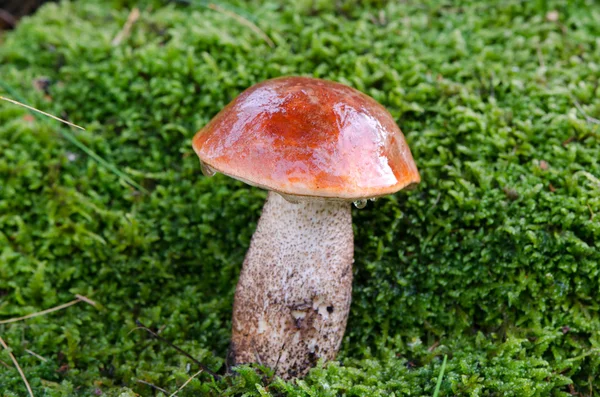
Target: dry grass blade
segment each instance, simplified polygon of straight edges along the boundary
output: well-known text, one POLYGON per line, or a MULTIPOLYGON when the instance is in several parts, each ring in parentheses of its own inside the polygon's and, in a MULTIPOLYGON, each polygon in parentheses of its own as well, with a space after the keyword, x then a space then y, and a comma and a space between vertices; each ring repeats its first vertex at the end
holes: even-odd
POLYGON ((29 314, 24 316, 0 321, 0 325, 2 324, 6 324, 20 321, 39 316, 64 309, 80 302, 85 302, 94 306, 97 304, 89 298, 77 295, 77 299, 71 301, 61 305, 38 312, 29 314))
POLYGON ((97 304, 97 303, 89 298, 86 297, 78 294, 75 294, 75 295, 79 300, 89 304, 95 307, 97 304))
POLYGON ((30 396, 34 397, 34 395, 31 388, 29 383, 18 362, 1 336, 0 338, 0 343, 5 350, 7 350, 7 351, 9 355, 20 375, 23 381, 24 382, 30 396))
POLYGON ((169 397, 173 397, 174 396, 178 393, 184 388, 196 377, 201 373, 204 371, 202 369, 196 373, 192 376, 176 391, 169 396, 169 397))
POLYGON ((43 315, 69 307, 80 302, 79 298, 74 300, 66 303, 55 307, 38 312, 23 316, 0 321, 0 324, 6 324, 20 321, 39 316, 43 315))
POLYGON ((0 99, 28 109, 29 110, 39 113, 56 120, 68 125, 85 131, 85 128, 82 127, 70 122, 40 110, 12 99, 1 96, 0 95, 0 99))
POLYGON ((267 34, 260 29, 257 25, 243 17, 235 13, 225 9, 218 5, 211 3, 208 4, 208 8, 228 16, 234 19, 241 24, 248 27, 255 33, 261 37, 271 48, 275 48, 275 43, 271 40, 267 34))
POLYGON ((122 29, 114 38, 111 43, 114 47, 118 45, 126 38, 130 35, 132 28, 134 24, 139 18, 140 12, 138 8, 133 8, 128 17, 122 29))

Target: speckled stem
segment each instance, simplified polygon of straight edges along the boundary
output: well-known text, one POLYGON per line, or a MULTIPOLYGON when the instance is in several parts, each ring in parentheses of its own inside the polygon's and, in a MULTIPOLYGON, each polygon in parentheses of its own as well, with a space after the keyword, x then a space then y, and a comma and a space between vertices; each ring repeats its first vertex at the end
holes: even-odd
POLYGON ((275 369, 276 374, 286 379, 304 376, 321 357, 327 360, 334 359, 340 346, 346 325, 351 300, 353 249, 353 236, 350 203, 330 201, 308 201, 295 204, 287 201, 275 193, 270 192, 245 259, 236 291, 233 312, 232 341, 229 356, 229 365, 257 362, 275 369))

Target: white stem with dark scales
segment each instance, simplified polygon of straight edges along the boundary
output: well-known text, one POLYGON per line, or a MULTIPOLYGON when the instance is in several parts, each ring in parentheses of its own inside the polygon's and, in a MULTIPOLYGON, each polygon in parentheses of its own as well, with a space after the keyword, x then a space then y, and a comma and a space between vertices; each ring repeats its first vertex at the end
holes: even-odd
POLYGON ((245 259, 236 291, 233 312, 232 341, 229 354, 229 363, 233 365, 256 362, 276 369, 276 374, 286 379, 304 376, 321 357, 327 360, 334 359, 339 349, 346 325, 351 300, 353 249, 353 235, 350 203, 335 201, 302 201, 298 203, 290 203, 276 193, 270 192, 245 259))

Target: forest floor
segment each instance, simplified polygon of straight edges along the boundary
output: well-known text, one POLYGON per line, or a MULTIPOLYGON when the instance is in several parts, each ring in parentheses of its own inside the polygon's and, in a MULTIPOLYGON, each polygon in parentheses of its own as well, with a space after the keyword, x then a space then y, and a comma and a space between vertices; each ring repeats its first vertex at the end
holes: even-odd
POLYGON ((0 335, 9 349, 0 350, 0 396, 26 396, 26 387, 9 354, 13 354, 36 396, 167 396, 184 386, 177 396, 224 395, 265 396, 432 396, 446 356, 439 396, 591 396, 600 393, 600 15, 597 2, 465 1, 453 4, 444 1, 368 2, 359 6, 350 1, 251 2, 234 5, 84 0, 47 4, 0 37, 0 95, 21 101, 85 127, 83 132, 4 101, 0 102, 0 335), (342 82, 369 94, 389 109, 406 136, 423 179, 416 189, 386 197, 353 212, 356 244, 351 314, 338 361, 317 366, 304 380, 287 383, 271 377, 268 369, 245 366, 222 378, 200 372, 196 360, 223 375, 230 334, 233 293, 246 250, 267 193, 222 175, 205 178, 190 144, 193 134, 240 92, 257 82, 282 75, 308 75, 342 82), (78 299, 77 294, 88 299, 61 310, 20 321, 1 323, 78 299), (156 340, 140 323, 165 339, 156 340), (164 340, 176 345, 192 357, 181 354, 164 340))

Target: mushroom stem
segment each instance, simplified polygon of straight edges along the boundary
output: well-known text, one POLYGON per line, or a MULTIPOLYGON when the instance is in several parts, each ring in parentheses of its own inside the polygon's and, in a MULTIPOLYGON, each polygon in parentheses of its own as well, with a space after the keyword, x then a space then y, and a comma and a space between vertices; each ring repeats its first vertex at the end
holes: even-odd
POLYGON ((276 374, 286 379, 304 376, 320 359, 333 360, 339 349, 346 325, 351 300, 353 249, 353 235, 350 203, 337 201, 302 201, 298 203, 290 203, 276 193, 270 192, 245 259, 236 290, 233 312, 232 341, 229 354, 230 365, 255 362, 276 369, 276 374))

